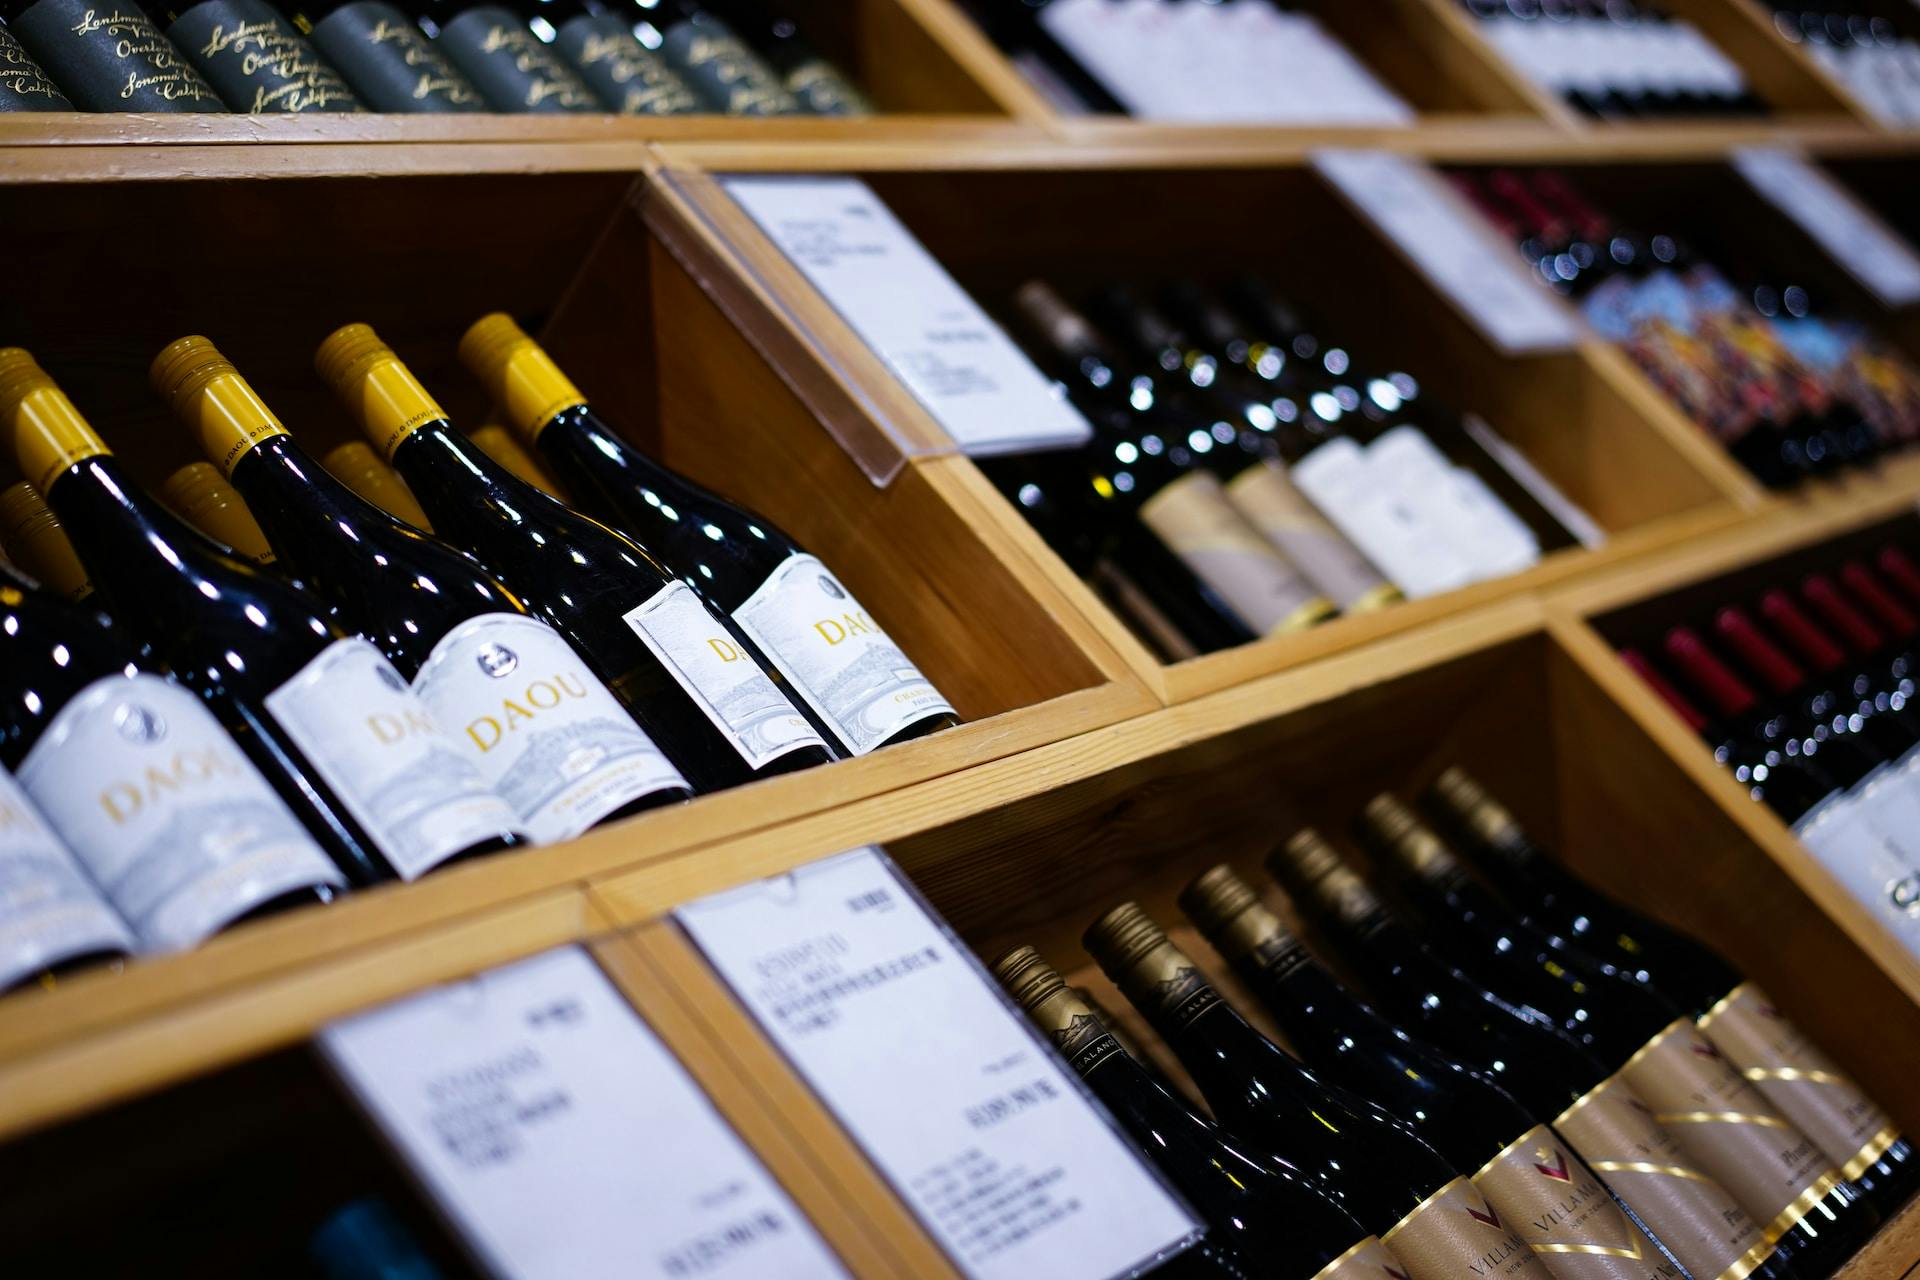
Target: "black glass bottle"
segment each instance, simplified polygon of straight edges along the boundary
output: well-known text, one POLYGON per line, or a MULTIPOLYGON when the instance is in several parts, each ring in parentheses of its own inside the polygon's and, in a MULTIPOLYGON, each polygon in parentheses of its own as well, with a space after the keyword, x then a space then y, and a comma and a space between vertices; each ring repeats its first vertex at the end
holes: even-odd
POLYGON ((65 98, 81 110, 93 112, 227 112, 227 106, 186 55, 162 31, 139 3, 128 0, 102 5, 90 0, 0 0, 0 23, 49 76, 65 98))
POLYGON ((388 0, 275 0, 277 7, 318 52, 334 66, 369 110, 385 113, 481 113, 489 108, 476 87, 456 68, 410 16, 388 0))

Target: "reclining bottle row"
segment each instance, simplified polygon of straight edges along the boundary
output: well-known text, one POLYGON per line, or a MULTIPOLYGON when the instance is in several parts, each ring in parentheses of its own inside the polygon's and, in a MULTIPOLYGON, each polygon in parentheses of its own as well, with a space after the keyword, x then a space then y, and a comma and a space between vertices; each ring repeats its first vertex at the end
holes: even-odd
MULTIPOLYGON (((45 881, 47 892, 8 896, 0 918, 0 988, 94 952, 175 950, 263 910, 394 877, 412 879, 450 861, 570 838, 606 820, 923 735, 957 722, 950 707, 826 568, 760 518, 684 481, 619 440, 529 338, 503 315, 474 325, 462 352, 517 425, 627 536, 521 480, 453 431, 446 415, 370 328, 350 324, 323 343, 316 364, 409 485, 386 473, 380 493, 419 500, 432 534, 370 502, 311 458, 230 362, 201 336, 170 343, 150 369, 153 386, 216 468, 183 467, 166 491, 245 556, 194 528, 134 484, 104 441, 26 351, 0 350, 0 417, 29 481, 0 501, 9 550, 47 581, 5 571, 0 756, 25 795, 6 800, 0 875, 45 881), (31 811, 73 857, 48 855, 31 811)), ((378 459, 344 448, 331 454, 364 486, 378 459)))
POLYGON ((1920 1185, 1920 1162, 1891 1119, 1787 1021, 1766 995, 1709 949, 1603 896, 1559 866, 1463 770, 1447 769, 1423 798, 1437 823, 1460 840, 1459 853, 1393 796, 1376 797, 1355 825, 1378 865, 1417 907, 1412 916, 1389 907, 1323 837, 1300 831, 1267 864, 1339 963, 1367 987, 1369 1004, 1299 941, 1254 888, 1223 864, 1192 880, 1179 904, 1276 1023, 1298 1059, 1266 1039, 1232 1008, 1176 943, 1136 904, 1122 904, 1095 921, 1083 938, 1094 959, 1179 1059, 1218 1122, 1200 1120, 1166 1080, 1127 1057, 1089 995, 1069 988, 1027 947, 998 961, 995 972, 1211 1225, 1214 1248, 1242 1255, 1233 1274, 1344 1278, 1343 1265, 1265 1236, 1280 1206, 1248 1189, 1290 1176, 1335 1203, 1284 1211, 1352 1242, 1356 1257, 1417 1280, 1490 1275, 1622 1280, 1677 1276, 1815 1278, 1832 1274, 1920 1185), (1261 1167, 1263 1179, 1220 1177, 1233 1160, 1261 1167))
POLYGON ((0 61, 13 71, 0 85, 0 111, 315 112, 566 112, 647 115, 714 112, 742 115, 847 115, 873 110, 857 88, 804 41, 790 18, 754 0, 403 0, 123 0, 106 8, 77 0, 8 0, 0 5, 0 61))

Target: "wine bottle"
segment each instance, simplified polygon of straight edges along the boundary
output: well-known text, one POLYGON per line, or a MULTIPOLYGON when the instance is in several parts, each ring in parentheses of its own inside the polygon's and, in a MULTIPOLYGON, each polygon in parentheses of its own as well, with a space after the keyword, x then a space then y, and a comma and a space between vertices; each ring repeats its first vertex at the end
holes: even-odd
POLYGON ((387 766, 412 766, 414 745, 390 728, 431 723, 425 707, 372 643, 348 633, 305 591, 230 554, 183 523, 127 480, 110 451, 30 356, 16 349, 0 353, 0 379, 22 469, 50 484, 47 496, 95 581, 99 598, 188 689, 203 697, 345 871, 361 883, 392 877, 408 859, 410 816, 430 797, 442 797, 431 776, 388 777, 387 766))
POLYGON ((714 6, 737 32, 745 33, 748 42, 777 74, 783 88, 796 99, 803 113, 824 116, 861 116, 874 114, 874 105, 846 74, 806 40, 790 15, 758 0, 719 0, 714 6))
POLYGON ((666 469, 624 440, 596 415, 584 396, 510 317, 497 312, 475 323, 461 341, 460 356, 501 408, 515 431, 549 461, 584 504, 662 561, 681 570, 675 589, 703 602, 715 617, 731 620, 730 642, 778 675, 846 755, 859 755, 959 724, 955 711, 830 570, 770 522, 666 469))
POLYGON ((1272 1013, 1288 1042, 1314 1070, 1343 1081, 1403 1120, 1457 1168, 1477 1170, 1470 1178, 1488 1202, 1560 1280, 1608 1277, 1614 1280, 1654 1280, 1679 1274, 1679 1269, 1615 1200, 1567 1143, 1498 1086, 1396 1028, 1340 984, 1228 866, 1219 865, 1194 880, 1181 893, 1180 905, 1272 1013))
POLYGON ((251 114, 317 112, 356 113, 365 110, 344 80, 268 0, 141 0, 170 39, 197 68, 233 111, 251 114))
POLYGON ((4 24, 0 24, 0 112, 31 112, 74 111, 74 106, 4 24))
POLYGON ((1090 925, 1082 940, 1101 967, 1176 1052, 1225 1129, 1291 1166, 1300 1168, 1365 1228, 1379 1235, 1415 1280, 1456 1274, 1468 1265, 1514 1279, 1550 1275, 1465 1178, 1404 1125, 1366 1101, 1329 1086, 1260 1034, 1229 1006, 1138 906, 1126 902, 1090 925))
POLYGON ((25 572, 43 586, 74 602, 84 601, 93 591, 93 586, 57 519, 38 492, 25 482, 18 482, 0 491, 0 547, 25 572))
POLYGON ((1785 590, 1774 588, 1762 595, 1755 608, 1773 635, 1786 644, 1812 670, 1843 693, 1849 715, 1865 719, 1880 718, 1897 728, 1909 744, 1920 743, 1920 710, 1910 704, 1911 681, 1896 674, 1892 663, 1883 665, 1851 659, 1837 637, 1821 629, 1785 590))
POLYGON ((105 6, 89 0, 0 0, 0 22, 53 80, 63 94, 81 110, 99 112, 225 112, 228 108, 187 57, 172 44, 135 0, 114 0, 105 6))
POLYGON ((801 114, 801 103, 782 84, 779 74, 746 44, 712 9, 697 0, 635 0, 645 16, 635 29, 644 44, 656 49, 713 112, 752 117, 801 114))
POLYGON ((1129 111, 1116 94, 1053 35, 1041 11, 1053 0, 969 0, 969 10, 1017 69, 1054 108, 1064 115, 1108 114, 1126 115, 1129 111))
POLYGON ((644 45, 634 33, 628 6, 616 9, 604 0, 524 0, 535 35, 550 42, 613 113, 625 115, 662 115, 695 113, 704 109, 702 101, 660 53, 644 45))
POLYGON ((592 114, 607 110, 585 81, 557 52, 538 38, 523 17, 505 4, 485 0, 413 0, 409 11, 451 63, 477 88, 491 111, 548 114, 592 114))
POLYGON ((502 796, 518 796, 521 779, 488 751, 470 726, 504 711, 502 700, 474 655, 497 641, 477 619, 498 612, 517 635, 523 621, 507 592, 469 560, 362 501, 309 458, 247 382, 208 340, 194 335, 168 344, 150 365, 151 384, 203 449, 249 498, 286 566, 334 609, 337 620, 368 641, 417 700, 405 716, 342 703, 334 734, 356 748, 323 757, 322 769, 343 796, 361 800, 355 816, 378 837, 383 854, 401 876, 410 880, 444 863, 525 846, 534 816, 502 796), (354 732, 362 715, 373 740, 361 743, 354 732), (447 645, 456 629, 466 644, 447 645))
POLYGON ((1160 1170, 1208 1225, 1207 1244, 1235 1249, 1245 1276, 1354 1280, 1381 1265, 1399 1270, 1398 1260, 1348 1215, 1300 1177, 1243 1148, 1158 1083, 1109 1032, 1101 1017, 1028 946, 1004 954, 992 967, 997 979, 1115 1118, 1145 1160, 1160 1170))
MULTIPOLYGON (((60 975, 124 959, 135 947, 131 932, 37 811, 30 798, 5 769, 0 769, 0 992, 37 983, 50 986, 60 975)), ((0 575, 0 607, 10 615, 20 590, 0 575)))
POLYGON ((1209 426, 1172 415, 1146 397, 1135 403, 1132 388, 1101 335, 1044 281, 1028 281, 1013 297, 1021 318, 1040 344, 1040 362, 1095 425, 1096 435, 1079 459, 1097 494, 1123 514, 1144 524, 1258 634, 1282 634, 1311 627, 1330 617, 1335 608, 1287 557, 1234 507, 1221 486, 1221 464, 1210 456, 1218 443, 1209 426))
POLYGON ((223 928, 303 903, 330 901, 346 885, 344 876, 199 698, 159 672, 102 614, 61 600, 0 566, 0 761, 129 929, 140 952, 188 948, 223 928))
POLYGON ((1888 1216, 1920 1186, 1920 1160, 1891 1117, 1869 1098, 1788 1019, 1766 993, 1705 944, 1595 889, 1538 845, 1505 807, 1459 766, 1449 766, 1422 795, 1431 812, 1445 823, 1525 918, 1531 919, 1660 991, 1695 1017, 1714 1045, 1790 1121, 1818 1143, 1823 1153, 1888 1216))
POLYGON ((408 15, 387 0, 274 0, 286 17, 341 74, 360 100, 372 111, 387 113, 479 113, 488 109, 477 88, 454 66, 408 15))
POLYGON ((1873 564, 1890 582, 1898 586, 1908 607, 1920 607, 1920 565, 1902 548, 1892 545, 1883 546, 1876 554, 1873 564))
POLYGON ((1470 1065, 1493 1064, 1489 1074, 1563 1136, 1692 1276, 1748 1275, 1783 1280, 1796 1275, 1787 1258, 1726 1188, 1698 1168, 1627 1082, 1554 1030, 1528 1021, 1435 956, 1385 906, 1317 832, 1303 828, 1269 856, 1268 868, 1337 943, 1340 956, 1363 975, 1374 994, 1397 1015, 1470 1065))
MULTIPOLYGON (((1824 620, 1857 657, 1882 673, 1880 677, 1910 702, 1915 697, 1914 676, 1920 664, 1911 646, 1912 633, 1891 633, 1869 618, 1849 595, 1835 581, 1824 574, 1810 574, 1801 582, 1800 599, 1824 620)), ((1893 618, 1896 628, 1901 619, 1893 618)))
POLYGON ((406 485, 365 441, 355 440, 338 444, 323 455, 322 464, 328 472, 363 499, 416 529, 428 533, 432 532, 431 523, 406 485))
POLYGON ((644 784, 634 795, 678 793, 684 779, 700 792, 818 764, 831 758, 819 736, 693 593, 655 559, 624 536, 520 481, 456 434, 445 414, 370 327, 349 324, 328 337, 316 355, 316 366, 428 511, 439 536, 477 556, 572 645, 667 755, 635 776, 644 784))
POLYGON ((161 486, 160 496, 173 513, 202 534, 245 559, 262 566, 274 565, 276 557, 265 536, 241 495, 213 465, 198 460, 176 469, 161 486))
POLYGON ((1770 1239, 1783 1239, 1796 1270, 1810 1276, 1829 1274, 1863 1244, 1879 1221, 1878 1212, 1842 1178, 1833 1163, 1731 1068, 1688 1017, 1650 990, 1606 974, 1582 973, 1567 952, 1551 953, 1541 936, 1519 925, 1483 888, 1473 883, 1456 857, 1397 798, 1382 794, 1366 807, 1360 830, 1376 855, 1400 868, 1403 882, 1429 915, 1433 934, 1455 940, 1457 955, 1499 958, 1496 991, 1509 996, 1523 976, 1537 972, 1544 980, 1527 982, 1528 999, 1551 1000, 1556 982, 1563 993, 1553 1014, 1607 1065, 1615 1067, 1698 1165, 1733 1193, 1770 1239))
POLYGON ((525 447, 514 433, 494 422, 486 422, 468 432, 468 439, 489 457, 522 481, 565 503, 571 503, 572 497, 525 447))
POLYGON ((456 1273, 443 1271, 422 1240, 386 1200, 372 1196, 357 1198, 329 1214, 307 1241, 302 1264, 315 1280, 441 1280, 456 1273))

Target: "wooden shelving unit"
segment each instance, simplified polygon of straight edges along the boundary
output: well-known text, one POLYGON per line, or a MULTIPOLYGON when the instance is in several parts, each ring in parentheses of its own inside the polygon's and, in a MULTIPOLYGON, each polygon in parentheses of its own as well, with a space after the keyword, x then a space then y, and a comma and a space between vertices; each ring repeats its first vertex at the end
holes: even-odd
MULTIPOLYGON (((931 901, 981 953, 1026 940, 1101 988, 1074 941, 1087 919, 1122 894, 1165 914, 1186 877, 1223 858, 1254 872, 1267 846, 1301 820, 1337 830, 1374 789, 1404 786, 1457 757, 1488 777, 1584 873, 1727 950, 1910 1128, 1920 1125, 1920 962, 1886 934, 1611 656, 1608 618, 1910 514, 1920 500, 1920 457, 1782 497, 1761 491, 1611 347, 1527 359, 1500 355, 1313 173, 1315 150, 1371 147, 1458 165, 1560 164, 1674 180, 1746 218, 1720 162, 1731 147, 1767 144, 1920 176, 1920 133, 1882 129, 1747 0, 1673 0, 1736 59, 1781 114, 1757 122, 1604 126, 1584 123, 1504 65, 1453 0, 1391 0, 1361 28, 1332 0, 1310 5, 1424 113, 1410 128, 1356 130, 1174 125, 1055 114, 950 0, 863 0, 818 8, 828 44, 890 111, 852 120, 0 116, 0 208, 42 251, 16 258, 0 308, 0 341, 32 346, 146 475, 185 455, 143 386, 147 358, 180 332, 214 333, 298 433, 338 431, 306 363, 319 336, 348 319, 372 321, 469 425, 484 408, 453 365, 452 341, 473 316, 502 307, 543 323, 549 347, 611 417, 671 464, 761 507, 837 567, 969 721, 935 738, 605 827, 567 845, 485 862, 237 930, 199 949, 0 1000, 0 1137, 15 1139, 301 1042, 332 1018, 566 942, 586 942, 786 1182, 824 1179, 804 1204, 858 1275, 944 1275, 949 1264, 662 915, 680 902, 857 845, 883 842, 931 901), (1561 553, 1522 576, 1171 666, 1158 661, 1043 544, 881 363, 723 194, 719 174, 792 171, 865 177, 962 281, 989 294, 1036 261, 1065 276, 1252 252, 1350 332, 1505 431, 1610 531, 1604 549, 1561 553)), ((1850 1280, 1903 1275, 1920 1260, 1920 1210, 1909 1210, 1848 1271, 1850 1280)), ((1913 351, 1920 317, 1877 317, 1913 351)))

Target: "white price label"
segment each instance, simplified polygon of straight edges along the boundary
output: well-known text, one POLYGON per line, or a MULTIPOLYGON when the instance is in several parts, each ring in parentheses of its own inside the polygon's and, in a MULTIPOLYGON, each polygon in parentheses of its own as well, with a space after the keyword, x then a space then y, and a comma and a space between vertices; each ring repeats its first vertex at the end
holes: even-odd
POLYGON ((846 177, 737 176, 723 179, 727 191, 933 415, 966 454, 983 455, 1078 446, 1091 439, 1091 427, 864 182, 846 177))
POLYGON ((1009 1006, 980 967, 916 898, 877 849, 861 849, 689 904, 675 915, 726 982, 904 1198, 965 1275, 983 1280, 1096 1280, 1122 1274, 1191 1238, 1198 1226, 1086 1098, 1057 1057, 1009 1006))
POLYGON ((1777 148, 1739 148, 1732 155, 1733 165, 1752 187, 1814 239, 1831 257, 1890 308, 1920 301, 1920 260, 1913 248, 1823 170, 1793 152, 1777 148))
POLYGON ((1526 276, 1516 246, 1506 245, 1455 194, 1430 166, 1403 156, 1373 151, 1323 150, 1313 154, 1314 168, 1369 220, 1497 347, 1512 354, 1565 350, 1575 345, 1580 332, 1572 315, 1549 289, 1526 276))
POLYGON ((839 1278, 846 1272, 681 1066, 583 950, 568 946, 335 1023, 320 1034, 321 1048, 415 1171, 490 1274, 513 1280, 631 1280, 635 1277, 839 1278))

